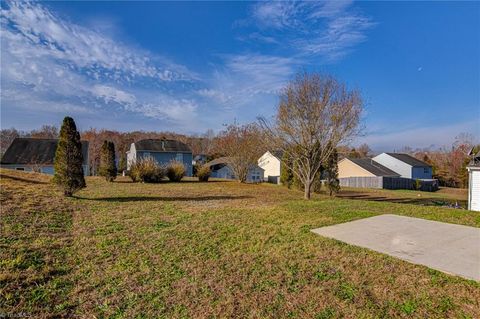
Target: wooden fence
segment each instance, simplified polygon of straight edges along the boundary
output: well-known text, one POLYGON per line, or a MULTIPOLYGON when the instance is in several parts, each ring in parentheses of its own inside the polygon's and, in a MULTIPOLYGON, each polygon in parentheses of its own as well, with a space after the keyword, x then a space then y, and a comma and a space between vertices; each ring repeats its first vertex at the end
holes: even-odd
POLYGON ((423 191, 434 191, 438 190, 438 180, 418 180, 406 178, 398 177, 350 177, 346 178, 340 178, 340 186, 345 187, 369 188, 388 189, 417 189, 423 191))

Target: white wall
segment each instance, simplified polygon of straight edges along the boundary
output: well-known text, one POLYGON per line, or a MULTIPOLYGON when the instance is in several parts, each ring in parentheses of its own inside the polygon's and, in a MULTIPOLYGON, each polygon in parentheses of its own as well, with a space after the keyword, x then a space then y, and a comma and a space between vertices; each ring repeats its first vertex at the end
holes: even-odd
POLYGON ((127 153, 127 170, 130 170, 130 166, 135 163, 136 159, 136 150, 135 145, 136 144, 132 143, 130 149, 127 153))
POLYGON ((412 166, 401 161, 385 153, 383 153, 373 158, 373 160, 377 162, 395 172, 401 175, 401 177, 408 178, 412 178, 412 166))
POLYGON ((480 211, 480 167, 476 167, 474 168, 468 168, 469 172, 469 188, 468 209, 471 210, 476 211, 480 211))
POLYGON ((269 152, 267 151, 266 153, 262 155, 258 161, 258 166, 264 170, 264 180, 267 181, 272 180, 276 180, 278 184, 279 182, 280 184, 281 164, 280 160, 273 155, 269 152))

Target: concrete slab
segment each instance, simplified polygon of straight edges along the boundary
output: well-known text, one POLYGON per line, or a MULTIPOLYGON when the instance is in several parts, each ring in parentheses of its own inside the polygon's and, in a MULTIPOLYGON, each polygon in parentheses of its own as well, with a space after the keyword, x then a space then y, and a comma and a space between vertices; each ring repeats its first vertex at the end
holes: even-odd
POLYGON ((397 215, 386 214, 340 224, 319 228, 311 231, 317 234, 393 256, 413 263, 427 266, 431 268, 473 280, 480 281, 480 228, 445 223, 397 215))

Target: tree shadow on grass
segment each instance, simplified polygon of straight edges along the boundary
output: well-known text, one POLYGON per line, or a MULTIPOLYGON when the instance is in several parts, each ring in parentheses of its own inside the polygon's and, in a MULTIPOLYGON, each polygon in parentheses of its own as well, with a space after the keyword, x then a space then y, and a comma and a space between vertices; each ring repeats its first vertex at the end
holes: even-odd
POLYGON ((357 200, 371 201, 380 202, 386 202, 404 204, 411 204, 425 206, 443 206, 452 205, 456 203, 462 206, 466 205, 466 200, 441 199, 428 197, 410 198, 401 198, 380 196, 376 196, 368 194, 355 194, 347 193, 337 195, 338 198, 357 200))
POLYGON ((42 181, 31 179, 30 179, 14 176, 2 174, 0 174, 0 178, 5 178, 14 180, 28 183, 37 184, 49 184, 49 182, 42 181))
MULTIPOLYGON (((154 183, 146 183, 149 184, 162 184, 175 183, 179 184, 190 183, 194 183, 198 184, 199 183, 203 184, 216 183, 222 183, 236 181, 234 180, 226 180, 228 179, 222 180, 210 180, 207 182, 201 182, 197 180, 182 180, 178 182, 172 182, 166 179, 160 182, 154 183)), ((135 183, 131 180, 115 180, 114 183, 135 183)))
POLYGON ((233 200, 254 198, 251 196, 208 196, 188 197, 152 196, 138 196, 116 197, 100 197, 96 198, 76 197, 75 198, 82 200, 100 201, 113 202, 130 202, 153 201, 201 201, 224 200, 233 200))

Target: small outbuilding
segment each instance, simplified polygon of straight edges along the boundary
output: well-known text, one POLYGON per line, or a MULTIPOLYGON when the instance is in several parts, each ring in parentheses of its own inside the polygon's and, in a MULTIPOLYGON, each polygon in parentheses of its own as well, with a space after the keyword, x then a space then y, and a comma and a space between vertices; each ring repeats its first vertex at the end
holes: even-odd
MULTIPOLYGON (((54 162, 58 139, 25 138, 15 138, 3 156, 0 163, 0 167, 8 169, 11 169, 23 171, 31 171, 54 175, 54 162)), ((81 141, 82 146, 83 166, 84 175, 89 175, 88 142, 86 141, 81 141)))
POLYGON ((468 209, 475 211, 480 211, 480 152, 476 153, 472 160, 467 167, 469 178, 468 201, 468 209))

